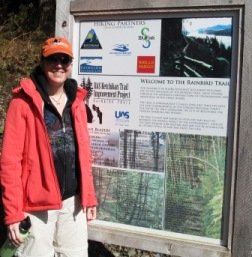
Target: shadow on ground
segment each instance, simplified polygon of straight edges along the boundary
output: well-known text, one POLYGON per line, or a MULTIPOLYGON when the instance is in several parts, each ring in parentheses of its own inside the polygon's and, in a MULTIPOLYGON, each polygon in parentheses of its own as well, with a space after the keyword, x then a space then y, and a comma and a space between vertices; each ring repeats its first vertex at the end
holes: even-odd
POLYGON ((102 243, 94 241, 89 240, 89 250, 88 248, 89 257, 115 257, 102 243))

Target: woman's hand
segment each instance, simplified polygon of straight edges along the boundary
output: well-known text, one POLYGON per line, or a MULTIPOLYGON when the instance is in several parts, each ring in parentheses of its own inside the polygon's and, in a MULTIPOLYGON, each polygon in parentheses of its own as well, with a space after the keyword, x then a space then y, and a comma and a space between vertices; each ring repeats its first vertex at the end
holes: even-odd
POLYGON ((22 238, 20 234, 19 228, 20 222, 16 222, 18 223, 15 223, 7 225, 7 229, 8 237, 11 243, 17 247, 22 243, 23 243, 24 240, 22 238))
POLYGON ((96 219, 96 206, 92 207, 88 207, 83 209, 84 213, 86 213, 87 222, 89 223, 91 221, 95 219, 96 219))

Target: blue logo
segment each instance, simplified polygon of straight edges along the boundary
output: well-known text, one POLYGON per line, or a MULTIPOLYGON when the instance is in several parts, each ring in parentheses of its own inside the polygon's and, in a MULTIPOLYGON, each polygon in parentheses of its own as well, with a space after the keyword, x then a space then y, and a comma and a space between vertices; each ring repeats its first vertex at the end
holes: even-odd
POLYGON ((127 44, 117 44, 115 45, 114 45, 111 52, 110 53, 110 54, 121 55, 127 55, 127 56, 131 54, 131 52, 129 48, 129 45, 127 44))
POLYGON ((91 73, 102 73, 102 57, 80 57, 80 72, 91 73))
POLYGON ((126 44, 118 44, 114 46, 116 47, 112 49, 115 51, 120 52, 128 52, 129 50, 128 45, 126 44))
POLYGON ((118 119, 129 119, 129 112, 127 111, 115 111, 115 117, 118 119))

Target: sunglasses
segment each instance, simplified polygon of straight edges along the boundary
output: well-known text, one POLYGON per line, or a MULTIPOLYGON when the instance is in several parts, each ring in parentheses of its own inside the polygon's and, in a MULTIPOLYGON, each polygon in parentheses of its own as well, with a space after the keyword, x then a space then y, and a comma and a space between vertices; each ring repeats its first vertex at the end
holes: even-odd
POLYGON ((64 56, 65 55, 59 56, 55 56, 54 55, 44 58, 47 63, 50 64, 57 64, 59 63, 63 65, 70 65, 68 64, 72 63, 72 59, 71 57, 66 55, 64 56))

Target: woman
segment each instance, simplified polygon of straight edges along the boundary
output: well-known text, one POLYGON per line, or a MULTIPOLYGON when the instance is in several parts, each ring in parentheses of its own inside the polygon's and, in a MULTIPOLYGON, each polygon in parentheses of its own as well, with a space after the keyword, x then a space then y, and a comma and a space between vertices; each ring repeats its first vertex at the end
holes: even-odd
POLYGON ((96 218, 96 200, 91 170, 89 138, 87 127, 87 119, 84 102, 86 91, 77 86, 77 82, 69 77, 71 73, 73 56, 71 44, 63 37, 54 37, 47 40, 42 44, 40 65, 34 69, 29 79, 23 79, 15 90, 7 112, 3 141, 0 176, 3 193, 3 200, 8 236, 12 243, 19 246, 16 255, 24 257, 51 257, 55 256, 74 257, 87 257, 87 222, 96 218), (32 225, 29 238, 24 243, 19 233, 19 224, 27 215, 30 217, 32 225))

